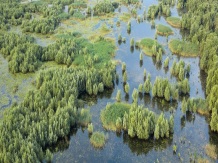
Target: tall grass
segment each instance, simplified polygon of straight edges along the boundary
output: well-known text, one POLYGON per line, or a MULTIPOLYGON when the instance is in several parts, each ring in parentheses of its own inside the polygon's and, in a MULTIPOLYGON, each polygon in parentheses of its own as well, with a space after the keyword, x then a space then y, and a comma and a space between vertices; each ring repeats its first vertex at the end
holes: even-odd
POLYGON ((97 148, 101 148, 105 145, 106 139, 106 137, 104 133, 102 132, 94 132, 91 137, 90 140, 91 144, 95 147, 97 148))
POLYGON ((129 113, 130 106, 129 104, 121 103, 115 103, 113 104, 108 104, 105 109, 101 111, 101 120, 103 124, 103 127, 109 130, 117 131, 116 130, 116 120, 120 117, 122 119, 125 113, 125 112, 129 113))
POLYGON ((158 24, 156 30, 157 28, 157 34, 161 35, 166 36, 173 34, 173 32, 171 28, 170 27, 159 24, 159 26, 158 24))
POLYGON ((177 17, 167 17, 166 20, 172 27, 180 28, 181 26, 181 19, 177 17))
POLYGON ((164 51, 164 50, 162 46, 158 43, 157 42, 157 41, 150 38, 144 38, 146 39, 142 39, 139 44, 139 45, 143 52, 147 55, 152 56, 153 54, 152 48, 155 43, 157 45, 157 49, 161 48, 163 53, 164 51))
POLYGON ((171 51, 175 54, 176 54, 186 57, 195 57, 199 55, 199 46, 196 44, 190 42, 177 40, 178 39, 174 39, 169 42, 169 47, 171 51))

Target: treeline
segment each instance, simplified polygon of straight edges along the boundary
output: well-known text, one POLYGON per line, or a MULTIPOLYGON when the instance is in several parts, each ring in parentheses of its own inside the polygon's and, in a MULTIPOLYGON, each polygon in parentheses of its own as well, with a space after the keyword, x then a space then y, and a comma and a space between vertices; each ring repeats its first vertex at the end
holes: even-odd
POLYGON ((52 17, 54 18, 38 19, 40 20, 35 19, 27 21, 23 21, 21 27, 23 32, 39 33, 44 34, 48 34, 48 33, 52 34, 57 26, 59 25, 60 21, 60 19, 56 17, 52 17))
POLYGON ((111 54, 106 54, 110 52, 112 53, 111 49, 113 48, 109 42, 103 38, 101 38, 93 44, 87 40, 81 37, 77 37, 77 35, 73 33, 69 33, 68 38, 61 38, 56 41, 57 42, 46 47, 42 47, 34 43, 34 38, 28 36, 11 33, 7 33, 0 36, 0 52, 4 57, 8 59, 9 64, 8 65, 10 72, 15 73, 21 72, 24 73, 33 72, 37 70, 41 62, 50 61, 54 61, 59 64, 64 64, 70 66, 75 59, 80 57, 79 64, 88 67, 92 67, 102 61, 102 58, 106 58, 104 61, 108 63, 107 57, 110 58, 111 54), (105 53, 101 52, 99 55, 99 49, 96 49, 100 46, 109 48, 108 50, 104 50, 105 53))
POLYGON ((35 3, 21 4, 20 2, 10 1, 5 2, 1 2, 0 7, 0 21, 1 19, 0 29, 4 30, 8 30, 12 24, 16 26, 22 24, 21 29, 22 27, 24 32, 33 32, 45 34, 53 32, 55 28, 59 25, 61 19, 69 19, 69 15, 63 11, 64 6, 69 4, 74 3, 74 0, 70 0, 66 1, 56 0, 58 1, 52 1, 50 7, 48 6, 48 2, 39 3, 35 3), (32 15, 32 13, 36 13, 41 14, 45 18, 43 19, 35 19, 32 15))
POLYGON ((201 1, 192 0, 188 0, 185 4, 184 0, 182 7, 187 9, 187 13, 182 16, 182 27, 190 32, 188 39, 195 43, 199 44, 200 50, 200 68, 208 74, 207 79, 206 87, 206 91, 208 107, 209 111, 212 112, 211 117, 210 126, 213 131, 218 131, 218 93, 217 94, 218 88, 218 49, 218 19, 217 21, 218 13, 218 8, 216 0, 210 0, 206 1, 200 0, 201 1))
POLYGON ((34 39, 31 37, 16 34, 12 33, 7 33, 0 37, 0 43, 1 41, 0 48, 0 52, 4 57, 8 58, 8 63, 9 61, 8 67, 10 72, 14 73, 23 72, 21 73, 33 72, 36 70, 39 64, 43 50, 41 49, 43 48, 38 45, 34 44, 34 39))
POLYGON ((150 6, 146 14, 147 18, 150 19, 154 19, 158 16, 164 15, 168 17, 171 15, 170 6, 165 4, 166 3, 161 2, 157 5, 154 5, 150 6))
POLYGON ((115 9, 113 3, 112 3, 109 1, 101 1, 95 5, 93 9, 94 13, 94 15, 99 15, 109 13, 114 12, 115 9))
POLYGON ((104 110, 102 110, 101 115, 101 119, 104 127, 108 129, 113 129, 114 124, 116 128, 116 131, 120 132, 122 130, 126 131, 130 137, 137 137, 140 139, 148 139, 153 136, 156 139, 167 137, 167 138, 173 133, 174 129, 174 117, 171 115, 169 120, 165 118, 163 112, 161 115, 157 116, 154 112, 150 111, 146 108, 143 108, 143 106, 138 106, 135 102, 132 104, 124 104, 122 103, 108 104, 104 110))
MULTIPOLYGON (((125 113, 123 119, 123 121, 121 121, 123 124, 123 129, 127 131, 128 131, 128 135, 131 137, 135 137, 136 136, 140 139, 147 139, 152 135, 154 135, 154 138, 157 139, 165 137, 169 138, 169 135, 173 133, 174 124, 174 120, 173 116, 171 116, 169 121, 165 118, 163 113, 157 117, 154 112, 150 111, 149 110, 144 108, 141 106, 137 106, 133 104, 130 109, 129 114, 125 113)), ((116 120, 119 121, 119 118, 116 120)))
POLYGON ((90 121, 89 111, 85 109, 78 109, 78 102, 77 97, 82 93, 87 91, 88 93, 93 94, 94 93, 89 91, 93 89, 88 87, 90 86, 99 85, 104 89, 113 87, 114 71, 114 67, 108 67, 102 70, 78 68, 58 69, 51 69, 44 71, 42 71, 36 79, 36 84, 37 90, 33 91, 29 91, 24 99, 24 101, 17 105, 15 104, 5 112, 0 124, 0 130, 1 134, 0 139, 0 162, 41 162, 45 156, 50 161, 51 157, 51 153, 47 148, 57 142, 59 138, 62 138, 69 134, 71 127, 78 125, 87 125, 90 121))
POLYGON ((6 30, 10 28, 10 25, 19 25, 21 24, 23 19, 29 20, 30 18, 31 20, 31 16, 29 12, 31 8, 25 5, 20 5, 18 2, 14 1, 13 2, 9 1, 2 1, 0 4, 0 23, 1 21, 0 28, 2 30, 6 30))
MULTIPOLYGON (((150 94, 151 91, 153 97, 156 97, 163 98, 167 101, 177 101, 180 95, 185 95, 190 93, 190 87, 189 82, 187 78, 184 78, 184 73, 182 73, 183 77, 178 83, 174 84, 170 83, 168 79, 166 78, 162 78, 158 76, 156 78, 153 84, 153 86, 150 80, 150 76, 149 72, 148 75, 145 68, 144 70, 144 84, 140 83, 138 87, 138 90, 134 89, 132 95, 133 101, 137 102, 138 100, 138 96, 141 92, 142 95, 143 93, 148 94, 150 94)), ((129 92, 129 85, 127 82, 127 76, 126 67, 125 63, 122 63, 123 79, 124 87, 124 91, 128 96, 129 92)), ((117 102, 120 102, 121 100, 121 93, 122 92, 118 91, 116 96, 117 102)), ((181 62, 177 63, 178 65, 183 64, 183 61, 179 61, 181 62)))

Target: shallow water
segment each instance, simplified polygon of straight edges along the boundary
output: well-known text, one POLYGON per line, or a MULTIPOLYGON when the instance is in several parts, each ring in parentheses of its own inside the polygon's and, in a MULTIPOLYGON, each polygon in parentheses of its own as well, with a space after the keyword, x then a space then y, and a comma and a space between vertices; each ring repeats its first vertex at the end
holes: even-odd
MULTIPOLYGON (((209 143, 216 144, 218 143, 218 141, 214 133, 209 130, 208 121, 206 118, 197 114, 195 116, 188 112, 184 117, 181 111, 181 98, 176 102, 169 103, 157 98, 153 98, 148 95, 142 95, 139 99, 139 104, 142 104, 158 114, 164 112, 167 117, 171 115, 169 107, 173 108, 175 117, 174 132, 170 139, 163 139, 158 141, 150 140, 131 139, 125 132, 120 134, 103 129, 100 119, 100 112, 109 102, 114 103, 117 91, 120 88, 122 96, 122 101, 132 102, 131 94, 134 88, 138 88, 138 84, 143 83, 143 75, 144 67, 151 76, 151 81, 154 82, 156 76, 164 77, 169 79, 171 83, 175 83, 177 78, 170 76, 170 70, 166 71, 163 67, 163 65, 157 66, 151 57, 144 55, 143 63, 140 63, 139 58, 140 51, 136 49, 132 51, 130 48, 130 39, 134 38, 136 41, 146 37, 154 38, 156 30, 151 28, 151 23, 146 20, 140 23, 138 23, 135 19, 131 18, 132 29, 130 34, 127 33, 127 23, 121 21, 121 26, 117 28, 116 23, 123 11, 124 12, 129 12, 126 7, 121 7, 121 13, 116 12, 117 14, 113 20, 114 24, 113 29, 113 33, 108 35, 117 39, 119 34, 126 38, 126 43, 116 44, 117 48, 115 59, 126 63, 127 69, 128 82, 130 85, 130 92, 129 98, 126 97, 123 88, 121 64, 116 66, 116 70, 119 75, 119 82, 115 84, 114 89, 97 96, 99 97, 90 97, 86 95, 82 95, 81 97, 86 103, 85 107, 89 107, 92 115, 92 121, 95 131, 103 131, 108 135, 108 139, 104 148, 100 149, 93 148, 89 141, 89 135, 86 129, 79 128, 71 133, 69 140, 59 143, 55 150, 57 151, 54 155, 53 162, 154 162, 158 161, 163 162, 177 162, 181 161, 186 162, 190 162, 190 158, 198 157, 202 157, 209 159, 204 152, 204 146, 209 143), (177 154, 173 154, 173 145, 177 143, 177 154), (180 152, 181 158, 178 155, 180 152)), ((170 68, 174 60, 178 61, 183 59, 186 64, 190 63, 191 67, 189 82, 191 87, 190 92, 190 97, 198 97, 205 98, 205 80, 206 76, 200 71, 199 64, 199 58, 186 58, 173 55, 168 48, 166 37, 158 36, 157 40, 164 46, 165 52, 162 59, 162 64, 167 56, 170 58, 169 66, 170 68)), ((174 35, 169 36, 168 40, 175 38, 181 39, 185 37, 185 33, 176 28, 170 27, 174 30, 174 35)), ((142 15, 145 7, 148 11, 148 6, 159 3, 157 1, 153 0, 149 0, 143 2, 142 9, 137 12, 142 15)), ((159 24, 168 25, 163 16, 155 20, 155 25, 159 24)), ((171 10, 172 16, 179 16, 176 8, 172 6, 171 10)), ((101 22, 95 26, 95 29, 100 27, 101 22)))

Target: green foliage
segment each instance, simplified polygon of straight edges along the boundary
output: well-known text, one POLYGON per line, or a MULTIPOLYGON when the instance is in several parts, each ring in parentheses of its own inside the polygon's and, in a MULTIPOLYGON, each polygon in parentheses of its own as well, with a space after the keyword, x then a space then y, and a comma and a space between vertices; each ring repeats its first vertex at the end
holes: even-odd
POLYGON ((94 132, 91 137, 90 140, 91 144, 96 148, 101 148, 105 145, 106 139, 106 137, 104 133, 102 132, 94 132))
POLYGON ((31 37, 25 36, 21 36, 17 34, 11 33, 7 33, 0 37, 1 46, 0 44, 0 51, 3 56, 8 58, 9 62, 8 66, 10 71, 13 73, 23 72, 21 73, 33 72, 37 69, 41 58, 42 52, 42 48, 34 43, 34 39, 31 37))
POLYGON ((138 101, 138 93, 139 93, 137 89, 134 88, 132 95, 133 102, 137 103, 138 101))
POLYGON ((123 82, 126 83, 128 78, 127 77, 127 73, 126 70, 123 74, 123 82))
POLYGON ((126 111, 127 115, 129 112, 130 106, 128 104, 122 103, 115 103, 113 104, 107 104, 106 108, 105 109, 101 111, 101 120, 104 128, 107 128, 105 129, 116 131, 116 122, 119 117, 122 119, 126 111))
POLYGON ((152 85, 149 79, 150 78, 146 79, 146 82, 145 80, 143 87, 144 85, 144 89, 145 93, 149 94, 152 87, 152 85))
POLYGON ((125 62, 122 62, 122 71, 126 71, 126 66, 125 62))
POLYGON ((117 102, 121 102, 121 90, 119 90, 117 91, 116 100, 117 102))
POLYGON ((184 80, 184 78, 187 71, 187 74, 190 70, 190 64, 185 70, 185 62, 182 60, 180 60, 180 61, 176 63, 176 61, 174 61, 172 67, 170 71, 172 75, 177 76, 180 81, 184 80))
POLYGON ((119 116, 116 121, 116 127, 117 131, 120 131, 122 128, 123 127, 122 120, 119 116))
POLYGON ((164 68, 168 68, 169 64, 169 57, 167 57, 164 62, 164 68))
POLYGON ((145 54, 151 56, 160 49, 161 49, 162 53, 164 52, 163 48, 159 43, 158 45, 157 41, 149 38, 146 38, 141 40, 139 46, 140 44, 140 47, 145 54), (154 53, 154 51, 153 50, 155 46, 155 51, 154 53))
POLYGON ((173 152, 175 152, 176 154, 177 150, 177 146, 175 145, 173 145, 173 152))
POLYGON ((92 123, 88 124, 88 131, 91 135, 93 132, 93 128, 94 128, 92 123))
POLYGON ((167 16, 167 17, 171 15, 170 7, 167 3, 161 2, 157 5, 151 5, 148 10, 147 14, 147 18, 150 19, 154 19, 159 15, 163 15, 167 16))
POLYGON ((143 84, 139 84, 138 88, 138 92, 141 93, 143 93, 144 89, 143 88, 143 84))
POLYGON ((143 52, 140 52, 140 58, 139 56, 141 62, 142 60, 143 62, 143 52))
POLYGON ((169 86, 167 86, 164 92, 164 98, 168 101, 170 101, 170 90, 169 86))
POLYGON ((159 35, 168 36, 172 34, 173 34, 173 32, 171 28, 167 26, 160 24, 158 26, 157 24, 156 30, 157 28, 157 32, 159 35))
POLYGON ((126 83, 124 89, 126 94, 130 93, 129 92, 129 85, 130 84, 126 83))
MULTIPOLYGON (((87 91, 86 85, 87 81, 91 81, 92 85, 102 83, 107 87, 107 83, 105 83, 104 74, 110 74, 114 73, 114 70, 109 70, 108 67, 101 70, 80 68, 56 69, 55 68, 46 70, 40 72, 36 79, 36 85, 37 89, 34 91, 29 91, 22 102, 5 111, 3 118, 1 120, 0 130, 1 134, 0 143, 1 148, 0 149, 0 162, 16 162, 20 158, 34 162, 38 162, 42 161, 44 154, 43 150, 56 143, 58 139, 68 135, 72 126, 76 125, 86 125, 90 123, 90 119, 89 110, 85 109, 78 109, 78 101, 77 99, 80 94, 87 91), (6 157, 9 153, 10 157, 6 157)), ((112 83, 113 78, 111 78, 112 83)))
POLYGON ((147 139, 152 135, 154 134, 155 139, 159 139, 159 137, 163 138, 164 137, 169 137, 169 133, 173 133, 174 124, 174 120, 173 116, 171 116, 169 122, 165 118, 163 113, 159 116, 157 117, 154 112, 150 111, 146 108, 144 108, 133 103, 132 105, 128 104, 119 103, 115 103, 106 107, 106 109, 102 110, 101 114, 101 118, 103 125, 106 129, 109 129, 114 131, 118 130, 119 131, 122 129, 128 131, 128 135, 131 137, 135 137, 136 136, 140 139, 147 139))
POLYGON ((177 40, 175 39, 171 40, 169 43, 169 47, 171 51, 175 54, 176 54, 186 57, 194 57, 199 55, 199 46, 197 44, 190 42, 177 40))
POLYGON ((177 17, 167 17, 166 20, 172 27, 181 28, 181 19, 177 17))
POLYGON ((178 83, 179 91, 180 93, 185 94, 189 94, 190 90, 190 86, 187 78, 185 78, 185 79, 178 83))
POLYGON ((112 3, 108 1, 101 1, 95 5, 93 9, 94 10, 94 14, 96 15, 100 15, 108 13, 114 12, 115 9, 112 3))
POLYGON ((133 48, 135 43, 134 38, 131 38, 130 43, 130 47, 133 48))
POLYGON ((183 114, 185 114, 187 110, 187 103, 185 98, 183 98, 181 107, 182 109, 183 114))

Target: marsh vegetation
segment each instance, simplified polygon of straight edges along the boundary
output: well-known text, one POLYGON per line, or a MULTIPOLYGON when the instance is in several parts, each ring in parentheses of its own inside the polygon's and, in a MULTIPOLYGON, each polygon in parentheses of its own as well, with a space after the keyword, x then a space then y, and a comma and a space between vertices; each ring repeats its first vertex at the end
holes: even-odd
POLYGON ((218 7, 215 0, 202 1, 186 0, 143 0, 111 0, 88 1, 70 0, 20 1, 0 0, 0 77, 0 162, 48 162, 52 161, 61 162, 97 162, 101 161, 106 162, 115 160, 119 162, 141 162, 145 160, 149 162, 186 162, 190 161, 195 162, 217 161, 218 101, 218 71, 217 67, 218 41, 218 7))

